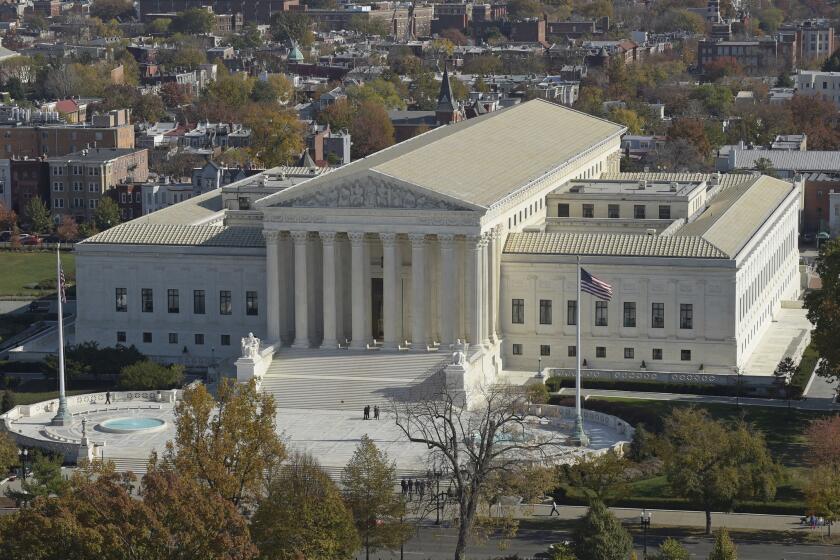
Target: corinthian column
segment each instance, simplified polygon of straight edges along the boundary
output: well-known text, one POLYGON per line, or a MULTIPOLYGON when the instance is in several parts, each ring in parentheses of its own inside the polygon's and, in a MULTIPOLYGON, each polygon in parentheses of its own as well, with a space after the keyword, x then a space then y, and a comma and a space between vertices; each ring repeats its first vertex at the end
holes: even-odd
POLYGON ((397 235, 393 233, 380 233, 383 249, 383 300, 384 322, 384 336, 383 349, 398 349, 402 337, 401 304, 398 300, 398 285, 400 277, 400 270, 398 254, 397 235))
POLYGON ((323 249, 323 322, 324 336, 321 347, 335 349, 338 345, 336 325, 336 281, 335 258, 335 232, 320 232, 323 249))
POLYGON ((351 321, 352 333, 351 348, 362 349, 367 347, 368 337, 365 332, 365 257, 365 232, 349 232, 348 236, 351 243, 351 290, 352 300, 351 321))
POLYGON ((266 322, 266 327, 267 339, 272 342, 280 340, 280 306, 279 297, 280 293, 279 278, 279 245, 280 231, 265 231, 264 235, 266 242, 266 322))
POLYGON ((426 275, 426 234, 410 234, 409 236, 412 246, 412 335, 413 349, 417 351, 426 351, 428 347, 427 318, 426 275))
POLYGON ((308 333, 308 304, 307 245, 309 233, 305 231, 293 231, 291 234, 294 244, 295 288, 295 336, 293 348, 309 348, 310 344, 308 333))
POLYGON ((488 300, 489 314, 488 328, 490 341, 494 343, 498 340, 497 327, 498 320, 500 255, 501 233, 500 226, 496 226, 490 235, 489 255, 488 270, 489 276, 488 280, 489 288, 488 300))
POLYGON ((482 341, 481 328, 482 313, 481 306, 481 253, 483 246, 481 238, 474 236, 467 236, 465 249, 466 255, 466 292, 467 330, 470 346, 479 347, 482 341))
POLYGON ((456 342, 459 318, 459 310, 456 295, 457 285, 457 271, 455 255, 455 244, 454 235, 448 234, 437 235, 440 248, 441 264, 440 271, 439 318, 440 324, 441 346, 444 350, 456 342))

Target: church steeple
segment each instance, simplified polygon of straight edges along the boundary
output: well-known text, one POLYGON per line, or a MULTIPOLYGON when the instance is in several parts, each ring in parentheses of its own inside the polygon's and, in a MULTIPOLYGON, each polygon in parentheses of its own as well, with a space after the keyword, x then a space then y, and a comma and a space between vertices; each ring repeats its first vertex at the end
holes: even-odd
POLYGON ((436 119, 439 125, 448 124, 462 120, 459 108, 455 103, 449 78, 448 69, 445 65, 441 84, 437 100, 436 115, 436 119))

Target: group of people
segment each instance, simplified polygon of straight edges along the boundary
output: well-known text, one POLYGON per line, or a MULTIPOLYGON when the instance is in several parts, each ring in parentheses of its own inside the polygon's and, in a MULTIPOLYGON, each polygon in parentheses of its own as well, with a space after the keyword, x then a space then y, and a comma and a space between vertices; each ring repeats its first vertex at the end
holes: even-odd
MULTIPOLYGON (((366 405, 363 410, 363 420, 371 420, 370 415, 371 409, 370 405, 366 405)), ((373 407, 374 419, 380 419, 380 409, 377 404, 373 407)))
POLYGON ((423 478, 415 480, 410 478, 408 479, 403 478, 400 483, 402 494, 405 497, 411 502, 416 491, 419 500, 422 500, 425 494, 426 486, 426 482, 423 478))
POLYGON ((813 529, 827 525, 826 520, 822 517, 818 517, 812 514, 801 519, 800 523, 809 527, 813 529))

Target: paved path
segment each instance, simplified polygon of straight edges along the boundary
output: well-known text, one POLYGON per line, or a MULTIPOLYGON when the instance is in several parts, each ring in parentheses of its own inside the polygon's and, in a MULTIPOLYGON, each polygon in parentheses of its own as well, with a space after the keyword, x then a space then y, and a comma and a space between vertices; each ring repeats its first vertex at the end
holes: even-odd
MULTIPOLYGON (((582 388, 583 397, 607 397, 646 400, 654 400, 735 405, 739 402, 744 405, 751 406, 762 406, 784 408, 788 407, 788 401, 781 399, 735 397, 708 395, 703 395, 672 393, 663 393, 632 391, 626 391, 602 389, 590 389, 582 388)), ((837 409, 830 398, 821 398, 817 397, 798 401, 794 400, 790 401, 790 407, 805 410, 833 410, 837 409)), ((562 388, 557 394, 563 396, 574 396, 574 388, 562 388)))

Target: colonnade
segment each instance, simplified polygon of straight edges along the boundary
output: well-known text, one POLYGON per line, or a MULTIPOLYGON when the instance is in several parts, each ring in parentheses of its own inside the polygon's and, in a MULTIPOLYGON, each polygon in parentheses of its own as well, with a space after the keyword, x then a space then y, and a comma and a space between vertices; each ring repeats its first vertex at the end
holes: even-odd
POLYGON ((381 252, 382 295, 382 332, 381 349, 392 350, 409 347, 414 351, 447 350, 459 341, 466 341, 473 346, 494 344, 498 338, 499 263, 501 252, 501 231, 497 228, 481 235, 473 235, 348 231, 266 231, 267 269, 267 333, 271 340, 285 340, 296 348, 336 348, 348 341, 350 349, 365 349, 372 346, 370 279, 378 276, 379 266, 371 266, 371 251, 381 252), (404 288, 410 284, 410 294, 404 288))

